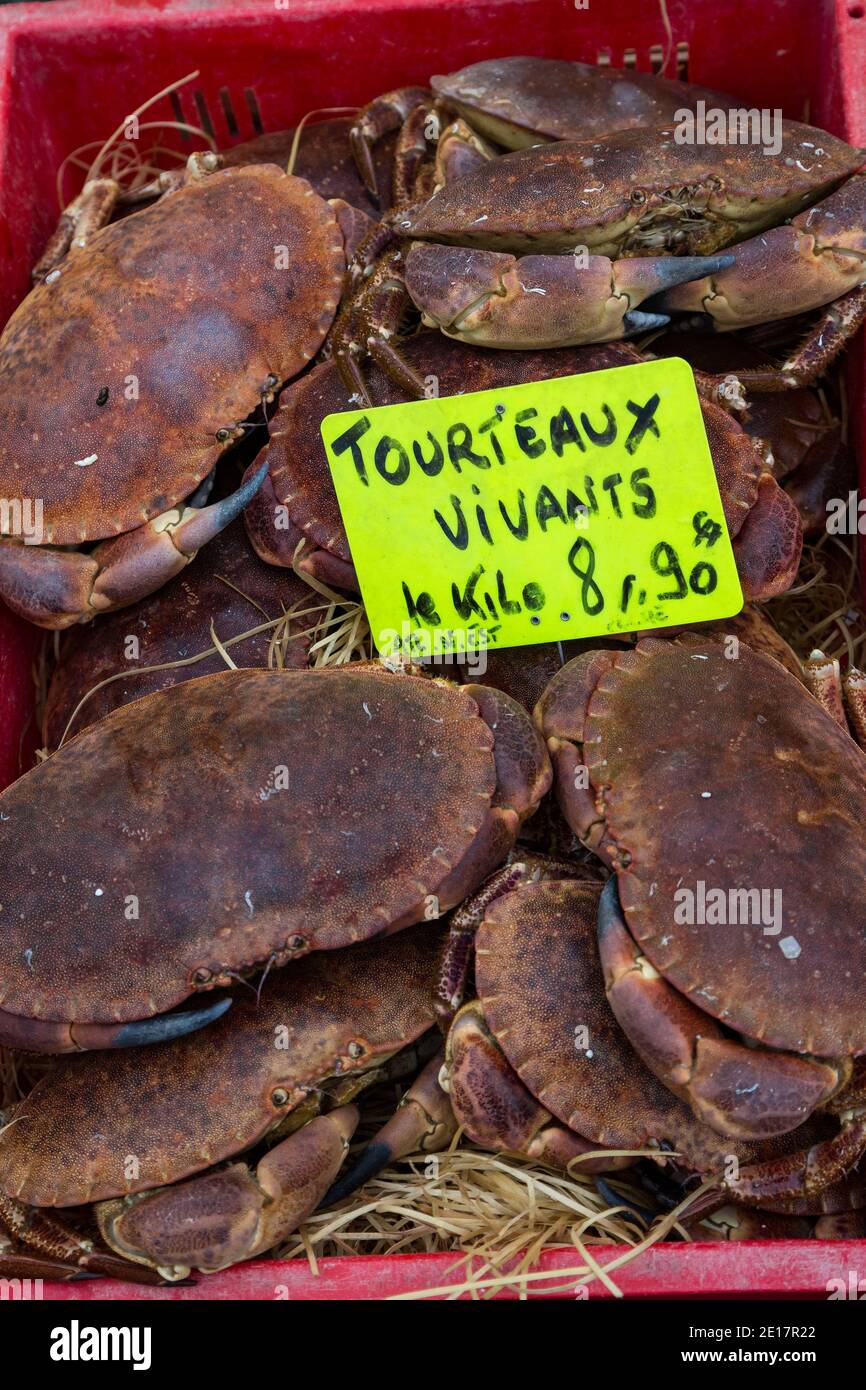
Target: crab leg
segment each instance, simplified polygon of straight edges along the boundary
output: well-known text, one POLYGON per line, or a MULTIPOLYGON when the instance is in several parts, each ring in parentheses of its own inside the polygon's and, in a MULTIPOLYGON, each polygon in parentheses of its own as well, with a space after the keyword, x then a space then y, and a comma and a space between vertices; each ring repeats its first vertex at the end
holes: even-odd
POLYGON ((471 966, 475 935, 489 905, 499 897, 511 891, 527 878, 527 865, 523 862, 514 862, 498 870, 469 898, 453 913, 449 925, 449 934, 442 953, 440 972, 436 993, 436 1011, 442 1025, 448 1027, 465 999, 471 966))
POLYGON ((442 130, 436 149, 434 186, 435 190, 473 172, 496 156, 495 150, 462 119, 458 118, 442 130))
POLYGON ((726 1181, 725 1188, 729 1194, 746 1205, 759 1206, 765 1203, 784 1203, 793 1199, 818 1197, 830 1184, 842 1181, 866 1151, 866 1116, 861 1115, 845 1124, 833 1138, 782 1159, 746 1166, 737 1178, 726 1181))
POLYGON ((102 1235, 111 1248, 131 1260, 155 1267, 168 1279, 184 1278, 192 1267, 210 1273, 267 1251, 291 1234, 317 1207, 340 1168, 360 1114, 354 1105, 346 1105, 315 1119, 272 1148, 252 1170, 244 1163, 236 1163, 171 1186, 129 1198, 98 1203, 96 1213, 102 1235))
POLYGON ((199 549, 228 526, 251 501, 264 481, 268 466, 264 462, 231 496, 201 509, 187 505, 172 508, 141 527, 100 543, 90 553, 28 545, 8 539, 0 539, 0 595, 14 611, 38 626, 59 630, 107 611, 128 606, 163 586, 193 560, 199 549))
POLYGON ((231 999, 223 998, 197 1009, 187 1009, 127 1023, 69 1023, 23 1017, 0 1009, 0 1045, 34 1053, 57 1054, 72 1052, 118 1049, 171 1041, 201 1029, 223 1015, 231 1006, 231 999))
POLYGON ((15 1272, 16 1277, 33 1277, 67 1280, 83 1273, 93 1273, 144 1284, 157 1284, 162 1281, 154 1271, 137 1268, 109 1251, 101 1251, 56 1217, 0 1194, 0 1221, 10 1236, 27 1249, 0 1256, 0 1271, 15 1272))
POLYGON ((373 196, 378 197, 377 180, 372 158, 372 145, 389 132, 399 129, 413 110, 420 105, 427 106, 432 98, 429 89, 417 87, 403 87, 383 94, 361 109, 349 135, 350 143, 358 171, 367 189, 373 196))
POLYGON ((642 1060, 666 1087, 691 1107, 696 1116, 720 1133, 743 1139, 760 1139, 790 1132, 841 1089, 851 1070, 844 1063, 749 1047, 726 1037, 718 1025, 664 980, 640 953, 627 928, 617 893, 616 878, 610 879, 601 894, 598 913, 598 942, 608 1001, 620 1025, 642 1060))
POLYGON ((441 1048, 427 1064, 402 1098, 394 1114, 363 1149, 351 1167, 340 1173, 320 1204, 325 1207, 343 1200, 382 1171, 400 1159, 418 1151, 434 1153, 442 1150, 450 1143, 456 1131, 457 1123, 447 1095, 439 1083, 439 1075, 445 1058, 441 1048))
POLYGON ((428 124, 434 116, 434 105, 427 100, 413 107, 402 124, 395 146, 392 182, 393 206, 398 208, 408 205, 418 197, 418 184, 422 169, 429 161, 428 124))
POLYGON ((109 222, 120 193, 119 185, 112 179, 95 179, 85 184, 80 194, 63 210, 57 226, 42 255, 32 270, 32 278, 35 284, 44 281, 72 249, 79 249, 87 246, 92 235, 109 222))
POLYGON ((80 1268, 49 1259, 30 1255, 21 1249, 5 1248, 0 1243, 0 1279, 7 1281, 14 1280, 47 1280, 60 1282, 81 1281, 88 1277, 80 1268))
POLYGON ((845 731, 851 733, 860 747, 866 749, 866 675, 856 667, 850 667, 842 678, 838 660, 826 658, 822 652, 815 650, 804 664, 804 676, 807 687, 825 710, 845 731))

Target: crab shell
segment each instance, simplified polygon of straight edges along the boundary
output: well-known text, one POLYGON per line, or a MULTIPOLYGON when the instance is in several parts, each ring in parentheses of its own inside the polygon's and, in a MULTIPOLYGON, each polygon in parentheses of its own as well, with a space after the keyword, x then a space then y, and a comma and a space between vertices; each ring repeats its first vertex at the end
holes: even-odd
POLYGON ((483 136, 511 150, 537 144, 542 140, 577 140, 629 128, 661 125, 683 109, 694 110, 700 100, 713 107, 732 104, 726 95, 696 85, 667 80, 653 75, 557 59, 517 56, 480 61, 456 72, 431 78, 432 91, 483 136))
MULTIPOLYGON (((104 616, 100 622, 76 626, 61 637, 60 655, 50 681, 43 720, 43 743, 50 750, 119 707, 161 689, 226 669, 225 661, 218 651, 190 664, 175 665, 213 648, 212 628, 221 644, 277 618, 295 605, 308 609, 309 587, 293 573, 262 564, 250 545, 240 518, 202 549, 194 563, 161 589, 129 609, 104 616), (138 642, 136 660, 130 660, 130 638, 138 642)), ((231 659, 238 667, 267 667, 273 628, 228 646, 231 659)), ((285 667, 302 668, 308 663, 310 617, 291 620, 283 660, 285 667)))
POLYGON ((131 531, 186 498, 212 469, 224 446, 215 435, 245 419, 260 403, 264 392, 300 371, 320 347, 337 308, 344 269, 344 244, 335 212, 307 183, 268 164, 212 173, 95 235, 87 248, 71 254, 45 282, 36 286, 14 313, 0 339, 0 495, 43 499, 44 543, 73 546, 131 531))
POLYGON ((329 1079, 363 1074, 426 1032, 434 1022, 432 983, 442 939, 441 930, 424 924, 383 942, 374 942, 328 957, 314 956, 268 978, 259 996, 245 992, 206 1035, 186 1037, 159 1047, 97 1053, 61 1060, 10 1115, 11 1122, 0 1135, 0 1191, 35 1206, 69 1206, 131 1194, 183 1179, 247 1149, 287 1119, 329 1079), (137 1158, 136 1168, 125 1162, 129 1154, 137 1158))
MULTIPOLYGON (((583 881, 544 881, 525 884, 493 902, 475 936, 476 987, 486 1023, 510 1064, 533 1097, 570 1130, 602 1148, 631 1150, 666 1146, 677 1152, 683 1165, 700 1173, 720 1172, 731 1156, 741 1163, 763 1162, 795 1152, 803 1145, 802 1135, 756 1143, 724 1138, 694 1116, 640 1061, 616 1020, 608 1004, 595 936, 600 885, 583 881)), ((450 1094, 458 1118, 475 1108, 461 1088, 473 1080, 457 1063, 450 1076, 450 1094)), ((509 1092, 505 1090, 484 1098, 484 1106, 501 1126, 509 1092)), ((521 1126, 520 1114, 514 1114, 515 1129, 521 1126)))
MULTIPOLYGON (((673 127, 619 131, 590 140, 561 142, 511 152, 444 187, 425 203, 401 213, 395 225, 404 238, 519 254, 548 252, 573 254, 579 246, 600 257, 651 256, 665 251, 705 256, 762 231, 821 199, 862 166, 865 152, 808 126, 788 121, 782 123, 782 148, 776 160, 767 160, 759 146, 739 145, 724 147, 677 143, 673 127)), ((411 292, 412 251, 407 264, 411 292)))
MULTIPOLYGON (((335 364, 323 363, 284 391, 270 427, 269 476, 245 514, 251 539, 262 559, 291 566, 298 543, 303 537, 311 544, 298 560, 298 567, 342 588, 358 589, 349 546, 320 433, 321 422, 328 413, 352 409, 352 400, 335 364), (287 510, 290 526, 277 529, 276 519, 280 505, 287 510)), ((793 581, 800 559, 802 536, 797 510, 771 476, 742 428, 718 407, 701 402, 725 515, 747 600, 763 599, 785 591, 793 581)), ((402 350, 407 362, 423 376, 433 375, 443 396, 627 365, 643 360, 636 350, 624 344, 504 353, 455 343, 428 331, 404 343, 402 350)), ((366 375, 374 404, 391 404, 406 398, 402 391, 372 363, 366 375)))
POLYGON ((0 1039, 46 1052, 144 1041, 138 1020, 152 1020, 197 990, 213 988, 268 962, 280 964, 314 950, 331 950, 432 918, 463 899, 507 854, 522 824, 551 785, 547 755, 527 713, 506 696, 480 686, 462 688, 373 666, 300 672, 226 671, 154 693, 117 710, 18 781, 0 797, 0 853, 3 863, 3 932, 0 941, 0 1039))
POLYGON ((727 660, 723 644, 688 633, 674 642, 647 638, 631 652, 602 652, 578 657, 555 677, 534 713, 553 756, 560 804, 569 822, 615 869, 621 905, 632 936, 655 970, 702 1012, 769 1048, 833 1059, 866 1051, 866 935, 861 891, 866 871, 866 756, 795 679, 773 660, 740 644, 737 659, 727 660), (713 927, 676 910, 683 887, 696 893, 700 882, 723 891, 778 890, 781 894, 783 929, 767 933, 758 922, 713 927), (591 786, 582 792, 574 779, 582 752, 591 786))

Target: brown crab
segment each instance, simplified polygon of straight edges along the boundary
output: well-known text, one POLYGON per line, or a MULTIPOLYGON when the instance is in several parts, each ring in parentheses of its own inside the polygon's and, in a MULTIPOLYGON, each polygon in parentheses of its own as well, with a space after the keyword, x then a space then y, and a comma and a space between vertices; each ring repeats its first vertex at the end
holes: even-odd
MULTIPOLYGON (((573 879, 527 879, 528 865, 517 864, 500 874, 462 915, 479 918, 474 941, 476 999, 460 1008, 449 1030, 443 1079, 457 1119, 475 1142, 492 1149, 502 1149, 573 1172, 596 1173, 628 1166, 637 1149, 670 1154, 680 1168, 716 1179, 713 1203, 733 1199, 747 1206, 816 1208, 819 1192, 840 1179, 855 1160, 854 1145, 866 1145, 866 1120, 854 1125, 845 1145, 814 1122, 795 1134, 755 1141, 724 1139, 648 1071, 634 1053, 607 1000, 596 940, 596 922, 601 885, 573 879)), ((447 1011, 455 981, 446 968, 440 995, 447 1011)), ((466 953, 463 945, 448 948, 452 965, 466 953)))
POLYGON ((214 635, 237 667, 267 667, 275 620, 292 608, 299 614, 287 621, 279 658, 286 669, 307 666, 311 627, 316 620, 309 586, 291 572, 262 564, 251 547, 240 517, 210 543, 193 564, 159 590, 131 608, 107 615, 98 623, 78 625, 64 633, 46 697, 43 719, 43 745, 50 750, 122 705, 168 686, 224 670, 227 662, 214 648, 214 635), (253 635, 236 640, 245 631, 253 635))
POLYGON ((550 786, 548 755, 526 712, 507 696, 483 686, 458 687, 375 664, 313 671, 226 671, 157 692, 114 711, 10 787, 0 797, 4 928, 0 941, 0 1042, 42 1052, 130 1045, 185 1032, 213 1018, 213 1009, 161 1016, 190 995, 317 950, 331 950, 434 918, 461 900, 506 856, 521 826, 550 786))
POLYGON ((866 758, 853 741, 773 658, 705 636, 686 634, 674 641, 644 639, 630 652, 603 651, 581 655, 555 676, 534 714, 553 757, 559 805, 575 831, 616 872, 600 903, 599 944, 611 1008, 638 1053, 660 1080, 719 1132, 746 1139, 785 1134, 819 1108, 839 1106, 846 1118, 837 1142, 847 1154, 866 1124, 856 1117, 858 1084, 851 1086, 852 1058, 866 1051, 866 1017, 861 1006, 866 957, 860 886, 866 860, 862 826, 866 808, 866 758))
POLYGON ((404 87, 379 96, 360 110, 350 134, 358 168, 368 189, 375 194, 382 189, 382 179, 374 162, 383 137, 398 130, 395 162, 396 190, 411 187, 432 138, 441 159, 443 146, 456 139, 464 147, 457 172, 465 172, 491 156, 496 147, 512 150, 556 140, 586 138, 609 131, 664 124, 682 110, 694 110, 701 99, 711 106, 729 103, 724 95, 706 88, 633 71, 534 56, 513 56, 476 62, 451 74, 431 77, 432 92, 420 87, 404 87))
MULTIPOLYGON (((259 993, 240 998, 232 1011, 203 1037, 188 1037, 157 1048, 63 1059, 8 1116, 8 1126, 0 1131, 0 1224, 11 1226, 25 1247, 0 1257, 0 1272, 10 1274, 27 1254, 65 1255, 65 1264, 134 1279, 144 1264, 170 1279, 184 1278, 191 1268, 214 1271, 266 1251, 289 1235, 320 1203, 342 1163, 359 1114, 352 1101, 402 1051, 420 1039, 434 1023, 433 983, 443 933, 421 925, 390 939, 307 960, 268 979, 259 993), (101 1233, 115 1254, 80 1250, 74 1233, 65 1230, 52 1209, 94 1202, 101 1233), (54 1233, 55 1243, 47 1249, 45 1231, 54 1233)), ((392 1153, 442 1147, 453 1135, 453 1120, 428 1066, 387 1128, 392 1153)))
POLYGON ((49 259, 53 267, 13 314, 0 339, 0 494, 39 509, 27 544, 10 537, 0 539, 0 594, 15 611, 43 626, 59 628, 142 598, 178 573, 207 541, 238 514, 262 480, 262 470, 232 497, 199 511, 195 493, 229 442, 243 435, 243 420, 311 359, 326 336, 340 296, 346 257, 338 212, 305 182, 269 165, 252 165, 193 178, 163 200, 98 232, 91 229, 106 212, 91 188, 83 219, 54 242, 49 259), (66 259, 59 259, 67 239, 72 243, 66 259))
MULTIPOLYGON (((261 558, 275 564, 292 565, 341 588, 358 590, 351 555, 320 434, 320 423, 327 414, 352 408, 354 403, 335 363, 323 363, 285 391, 270 426, 268 479, 244 515, 252 542, 261 558)), ((742 428, 716 405, 701 403, 725 513, 746 598, 759 600, 784 592, 793 581, 799 562, 803 537, 795 508, 769 473, 742 428)), ((402 349, 412 372, 431 381, 442 396, 632 364, 643 359, 627 344, 503 354, 450 342, 436 334, 424 333, 406 341, 402 349)), ((367 377, 372 401, 386 405, 405 398, 405 391, 374 366, 367 377)))
MULTIPOLYGON (((847 244, 862 234, 863 216, 858 201, 862 180, 852 179, 866 155, 821 131, 793 122, 782 122, 780 155, 770 166, 757 146, 739 145, 725 148, 679 143, 674 127, 617 131, 590 140, 566 141, 514 151, 441 188, 432 198, 388 215, 360 248, 351 270, 357 292, 341 313, 333 337, 335 355, 353 388, 364 390, 359 363, 367 353, 418 396, 424 391, 392 340, 410 298, 424 322, 462 340, 507 349, 557 346, 612 340, 665 322, 676 284, 739 274, 733 255, 716 254, 797 214, 831 194, 839 200, 839 221, 827 220, 826 251, 847 267, 863 265, 847 244), (644 300, 659 295, 666 277, 670 283, 650 314, 637 309, 644 300), (697 268, 702 256, 708 258, 705 272, 697 268)), ((806 296, 794 313, 831 299, 850 287, 842 272, 825 279, 825 299, 806 296)), ((798 304, 815 277, 804 260, 800 277, 785 276, 786 291, 798 304)), ((810 373, 830 359, 813 344, 808 353, 810 373)), ((777 266, 764 264, 763 273, 778 287, 777 266)), ((785 375, 792 381, 799 370, 788 364, 785 375)), ((836 351, 844 341, 841 327, 835 338, 836 351)))

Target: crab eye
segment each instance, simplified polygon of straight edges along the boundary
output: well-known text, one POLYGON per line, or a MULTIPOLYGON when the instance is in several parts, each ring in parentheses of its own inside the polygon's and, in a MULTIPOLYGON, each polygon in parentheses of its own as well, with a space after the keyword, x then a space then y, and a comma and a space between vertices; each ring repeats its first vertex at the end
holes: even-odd
POLYGON ((289 1099, 289 1093, 283 1088, 275 1088, 271 1095, 271 1102, 275 1107, 279 1108, 285 1105, 289 1099))
POLYGON ((293 935, 288 939, 288 943, 289 948, 295 951, 302 949, 306 945, 306 941, 304 937, 300 935, 293 935))
POLYGON ((207 985, 213 978, 212 973, 207 968, 201 967, 196 969, 192 977, 193 983, 199 986, 207 985))
POLYGON ((215 435, 216 441, 222 443, 228 441, 231 432, 226 427, 222 427, 217 430, 215 435))
POLYGON ((631 203, 637 206, 642 205, 647 201, 647 195, 642 189, 633 189, 630 195, 630 199, 631 203))
POLYGON ((97 407, 102 407, 107 403, 109 396, 109 388, 105 386, 99 390, 96 400, 97 407))
POLYGON ((363 1054, 364 1050, 362 1045, 356 1041, 353 1041, 349 1043, 347 1050, 349 1056, 353 1059, 359 1059, 363 1054))

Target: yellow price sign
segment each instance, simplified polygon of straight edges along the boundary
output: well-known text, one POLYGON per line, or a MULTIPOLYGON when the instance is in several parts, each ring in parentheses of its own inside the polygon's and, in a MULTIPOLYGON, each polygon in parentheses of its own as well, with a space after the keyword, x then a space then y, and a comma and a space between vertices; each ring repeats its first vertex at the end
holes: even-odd
POLYGON ((452 396, 331 414, 322 421, 321 431, 375 643, 382 654, 438 655, 702 622, 732 616, 742 608, 742 594, 691 368, 675 358, 452 396))

